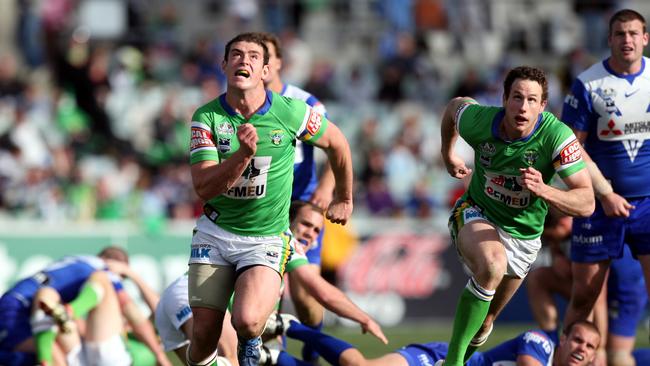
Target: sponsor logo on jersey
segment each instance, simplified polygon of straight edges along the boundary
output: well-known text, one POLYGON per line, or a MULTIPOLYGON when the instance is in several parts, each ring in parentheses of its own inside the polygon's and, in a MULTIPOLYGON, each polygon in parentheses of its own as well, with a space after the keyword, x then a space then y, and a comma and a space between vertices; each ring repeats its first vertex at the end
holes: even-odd
POLYGON ((610 119, 607 124, 605 129, 603 129, 599 132, 600 136, 607 136, 611 134, 614 135, 618 136, 623 134, 622 130, 616 128, 616 123, 611 119, 610 119))
POLYGON ((526 332, 523 337, 525 343, 535 343, 541 345, 545 352, 548 354, 552 353, 553 347, 552 342, 545 336, 537 332, 526 332))
POLYGON ((230 151, 231 149, 231 139, 229 138, 222 137, 218 137, 218 141, 217 148, 221 153, 226 153, 230 151))
POLYGON ((523 159, 525 163, 529 166, 533 166, 538 159, 539 158, 539 154, 537 151, 533 150, 526 150, 523 154, 523 159))
POLYGON ((579 104, 578 100, 573 94, 569 94, 565 97, 564 102, 564 103, 570 106, 575 109, 577 109, 579 104))
POLYGON ((580 144, 578 140, 574 140, 563 148, 560 152, 560 161, 561 165, 565 165, 573 163, 581 159, 581 151, 580 144))
POLYGON ((248 166, 234 185, 222 195, 235 199, 256 199, 265 197, 268 172, 270 168, 272 158, 269 156, 258 156, 253 158, 248 166))
POLYGON ((513 191, 518 192, 523 190, 523 186, 518 183, 517 178, 518 177, 510 176, 498 175, 489 180, 490 182, 496 185, 501 186, 509 190, 513 191))
POLYGON ((188 316, 192 314, 191 308, 190 307, 186 305, 175 314, 175 316, 178 322, 182 321, 184 319, 188 316))
POLYGON ((487 156, 493 156, 496 152, 496 148, 493 143, 488 142, 484 142, 479 145, 479 150, 480 148, 481 153, 487 156))
POLYGON ((307 123, 306 128, 308 132, 311 136, 315 136, 319 131, 321 127, 322 121, 322 116, 318 113, 313 110, 311 110, 309 119, 308 119, 307 123))
POLYGON ((282 130, 272 130, 270 133, 271 142, 275 145, 280 145, 284 136, 284 131, 282 130))
POLYGON ((210 131, 202 128, 196 127, 191 127, 191 140, 190 149, 192 150, 205 147, 215 147, 214 143, 212 139, 212 135, 210 131))
POLYGON ((511 176, 496 174, 487 173, 484 190, 485 194, 492 199, 501 202, 510 207, 517 208, 522 208, 527 207, 530 203, 530 192, 524 189, 517 179, 521 178, 517 176, 511 176))
POLYGON ((508 206, 518 208, 523 208, 528 206, 530 201, 530 197, 528 195, 520 196, 511 195, 505 192, 499 191, 489 186, 485 188, 485 193, 491 198, 498 201, 502 202, 508 206))
POLYGON ((419 365, 422 366, 433 366, 433 364, 429 361, 429 357, 426 355, 421 353, 417 356, 419 363, 419 365))
POLYGON ((229 122, 225 122, 218 125, 217 130, 219 134, 230 135, 234 134, 234 129, 232 125, 229 122))
POLYGON ((610 114, 621 114, 615 104, 615 98, 617 94, 614 88, 605 88, 603 89, 599 88, 594 92, 604 100, 605 106, 606 111, 610 114))
POLYGON ((491 160, 492 158, 488 156, 484 156, 483 154, 480 154, 479 159, 480 164, 485 167, 490 167, 491 165, 491 160))

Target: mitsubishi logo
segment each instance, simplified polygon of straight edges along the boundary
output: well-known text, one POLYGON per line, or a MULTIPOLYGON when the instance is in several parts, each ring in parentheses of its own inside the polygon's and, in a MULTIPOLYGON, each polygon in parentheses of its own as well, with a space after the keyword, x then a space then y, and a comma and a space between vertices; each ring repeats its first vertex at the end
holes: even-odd
POLYGON ((601 137, 602 136, 607 136, 611 133, 614 135, 618 136, 623 134, 622 130, 617 129, 613 129, 616 125, 614 121, 610 119, 607 125, 608 129, 605 129, 600 132, 601 137))

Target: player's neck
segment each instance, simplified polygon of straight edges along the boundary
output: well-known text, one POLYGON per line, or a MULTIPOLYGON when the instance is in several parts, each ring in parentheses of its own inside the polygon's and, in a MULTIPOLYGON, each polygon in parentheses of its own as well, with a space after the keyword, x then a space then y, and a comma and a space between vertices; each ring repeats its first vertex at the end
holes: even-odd
POLYGON ((262 87, 246 90, 227 89, 226 100, 230 107, 243 116, 248 119, 264 105, 266 100, 266 90, 262 87))
POLYGON ((609 67, 616 73, 620 75, 630 75, 635 74, 641 71, 642 65, 642 59, 637 60, 631 63, 627 63, 623 61, 616 60, 614 57, 610 57, 608 61, 609 67))

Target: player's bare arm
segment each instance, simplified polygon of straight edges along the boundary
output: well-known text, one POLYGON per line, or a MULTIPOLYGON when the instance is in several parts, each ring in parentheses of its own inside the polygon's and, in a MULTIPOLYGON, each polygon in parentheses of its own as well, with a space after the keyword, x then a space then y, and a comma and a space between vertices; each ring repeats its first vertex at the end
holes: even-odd
POLYGON ((454 148, 459 135, 455 125, 455 115, 462 106, 468 103, 476 103, 472 98, 466 97, 458 97, 451 100, 447 105, 443 114, 441 125, 441 155, 449 174, 454 178, 461 179, 470 174, 472 170, 466 166, 465 162, 460 157, 456 155, 454 148))
POLYGON ((258 138, 255 127, 251 123, 247 123, 240 126, 237 131, 237 136, 240 143, 240 148, 228 159, 220 163, 208 160, 196 163, 191 166, 191 173, 194 187, 199 197, 206 201, 223 193, 230 189, 244 171, 249 164, 256 151, 256 145, 258 138))
POLYGON ((568 188, 566 191, 550 186, 544 183, 542 175, 539 171, 531 167, 521 168, 523 186, 537 196, 543 199, 564 214, 571 216, 587 217, 592 214, 595 208, 595 201, 590 176, 585 168, 563 179, 568 188))
MULTIPOLYGON (((584 148, 582 150, 582 157, 585 162, 590 175, 595 195, 600 201, 607 216, 614 217, 629 217, 631 209, 635 208, 626 199, 615 192, 607 179, 603 175, 599 168, 591 158, 584 148)), ((583 143, 586 139, 589 132, 576 130, 574 128, 574 133, 579 141, 583 143)))
POLYGON ((351 215, 353 207, 352 196, 352 184, 353 178, 351 156, 350 148, 347 140, 336 124, 330 123, 322 136, 313 144, 325 150, 335 178, 335 191, 333 199, 328 208, 325 217, 334 223, 345 225, 349 219, 351 215))
POLYGON ((292 281, 297 281, 302 284, 309 294, 316 298, 324 307, 338 315, 358 322, 361 326, 364 333, 369 332, 385 344, 389 343, 388 342, 380 326, 367 314, 355 304, 341 291, 332 285, 320 276, 310 272, 306 266, 302 266, 297 268, 289 274, 292 281))
POLYGON ((330 164, 326 161, 323 166, 323 170, 319 179, 318 184, 310 199, 310 203, 311 202, 319 207, 325 211, 331 202, 333 197, 333 193, 335 185, 335 179, 330 164))
POLYGON ((163 366, 172 365, 158 340, 155 330, 152 324, 144 315, 126 292, 127 291, 118 291, 118 297, 123 314, 131 326, 135 335, 152 351, 156 358, 157 364, 163 366))

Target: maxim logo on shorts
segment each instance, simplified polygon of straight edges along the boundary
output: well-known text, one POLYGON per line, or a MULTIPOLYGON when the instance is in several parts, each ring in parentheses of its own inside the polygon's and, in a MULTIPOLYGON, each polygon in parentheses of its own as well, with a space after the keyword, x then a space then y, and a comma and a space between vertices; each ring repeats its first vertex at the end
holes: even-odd
POLYGON ((572 238, 572 242, 578 244, 593 245, 597 245, 603 243, 603 239, 602 235, 593 236, 573 235, 572 238))
POLYGON ((192 309, 188 306, 184 306, 182 309, 175 314, 177 321, 181 321, 186 317, 192 313, 191 310, 192 309))

